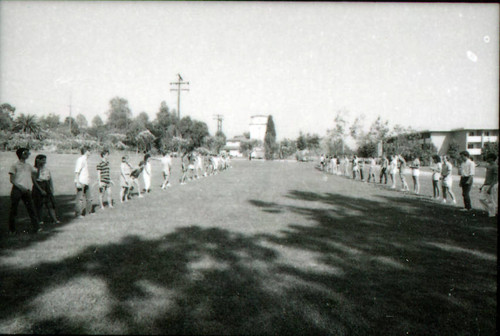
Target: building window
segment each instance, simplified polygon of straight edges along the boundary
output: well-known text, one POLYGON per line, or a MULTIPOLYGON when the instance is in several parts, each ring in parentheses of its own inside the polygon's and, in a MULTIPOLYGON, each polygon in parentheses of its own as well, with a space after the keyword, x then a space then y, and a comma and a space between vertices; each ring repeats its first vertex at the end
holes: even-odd
POLYGON ((474 148, 474 144, 472 143, 468 143, 467 148, 469 149, 473 149, 474 148))
POLYGON ((469 132, 469 136, 474 136, 474 132, 469 132))
POLYGON ((489 136, 489 131, 486 131, 485 134, 485 136, 489 136))

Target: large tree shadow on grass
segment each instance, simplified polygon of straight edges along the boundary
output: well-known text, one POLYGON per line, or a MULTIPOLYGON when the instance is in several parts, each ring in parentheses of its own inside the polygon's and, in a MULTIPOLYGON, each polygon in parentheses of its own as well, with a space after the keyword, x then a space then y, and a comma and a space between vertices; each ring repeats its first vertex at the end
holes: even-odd
POLYGON ((12 331, 6 327, 22 317, 29 322, 25 329, 12 329, 18 332, 51 333, 230 334, 302 334, 369 335, 434 334, 439 335, 494 334, 496 313, 496 235, 491 232, 492 222, 485 219, 454 217, 447 208, 396 198, 374 201, 337 195, 291 191, 287 197, 300 202, 301 206, 250 200, 251 204, 275 216, 291 211, 305 220, 296 223, 286 223, 278 234, 245 235, 218 228, 205 229, 195 226, 180 229, 159 239, 147 240, 131 235, 117 243, 100 246, 90 246, 80 253, 62 261, 40 264, 28 269, 0 267, 0 331, 12 331))
POLYGON ((269 268, 278 255, 275 250, 262 246, 253 238, 218 229, 201 229, 197 227, 182 228, 158 240, 143 240, 135 236, 126 237, 122 242, 105 246, 89 246, 82 253, 60 262, 41 264, 26 270, 0 268, 2 303, 0 307, 0 329, 21 315, 28 316, 33 323, 21 332, 49 333, 141 333, 195 334, 304 333, 326 333, 329 329, 318 325, 300 313, 300 307, 294 307, 283 297, 267 288, 266 280, 274 278, 269 268), (85 289, 79 289, 80 296, 68 297, 72 287, 71 283, 90 278, 105 283, 105 293, 101 299, 109 303, 104 315, 98 312, 92 314, 92 307, 80 307, 77 302, 85 302, 85 289), (84 321, 72 317, 75 305, 89 313, 84 321), (91 322, 100 319, 120 325, 115 330, 91 322))
POLYGON ((289 211, 299 214, 310 220, 311 224, 291 224, 284 229, 281 236, 267 235, 261 236, 277 246, 285 246, 315 253, 317 261, 331 267, 341 267, 345 272, 343 277, 330 276, 326 274, 318 275, 293 267, 280 267, 279 272, 327 288, 348 298, 354 306, 351 316, 358 316, 358 327, 370 329, 378 334, 402 334, 406 333, 450 335, 463 334, 494 334, 496 325, 496 265, 497 243, 496 223, 477 212, 467 215, 445 206, 416 201, 410 198, 382 197, 380 202, 330 193, 322 194, 293 190, 287 197, 294 200, 312 202, 314 206, 294 206, 251 200, 252 204, 269 213, 281 213, 289 211))

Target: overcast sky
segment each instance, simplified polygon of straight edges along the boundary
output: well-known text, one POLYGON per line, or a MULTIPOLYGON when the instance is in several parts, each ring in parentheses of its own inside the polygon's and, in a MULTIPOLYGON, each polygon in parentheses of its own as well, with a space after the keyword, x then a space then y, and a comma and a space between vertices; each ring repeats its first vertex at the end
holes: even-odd
POLYGON ((90 121, 99 114, 105 121, 110 99, 117 96, 127 99, 135 117, 144 110, 153 121, 162 100, 171 108, 177 108, 177 97, 170 84, 177 79, 177 72, 189 83, 189 92, 183 92, 181 98, 181 114, 206 122, 212 135, 216 130, 215 113, 224 115, 223 131, 229 138, 247 131, 251 115, 272 114, 278 138, 297 138, 300 131, 324 135, 328 128, 333 128, 336 110, 349 110, 351 120, 363 113, 366 127, 379 115, 392 125, 400 124, 422 130, 448 130, 454 128, 498 128, 499 103, 499 4, 326 3, 200 2, 168 2, 0 1, 0 102, 14 104, 17 113, 44 115, 51 113, 68 116, 70 101, 74 117, 80 112, 90 121))

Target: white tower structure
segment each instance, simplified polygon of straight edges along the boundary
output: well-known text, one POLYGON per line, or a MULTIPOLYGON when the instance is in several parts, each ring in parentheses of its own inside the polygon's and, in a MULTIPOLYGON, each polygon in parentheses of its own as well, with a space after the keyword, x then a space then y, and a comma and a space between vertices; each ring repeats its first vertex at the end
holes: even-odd
POLYGON ((255 139, 259 140, 264 141, 267 124, 268 116, 266 115, 253 115, 255 116, 251 116, 251 119, 249 127, 250 133, 250 139, 255 139))

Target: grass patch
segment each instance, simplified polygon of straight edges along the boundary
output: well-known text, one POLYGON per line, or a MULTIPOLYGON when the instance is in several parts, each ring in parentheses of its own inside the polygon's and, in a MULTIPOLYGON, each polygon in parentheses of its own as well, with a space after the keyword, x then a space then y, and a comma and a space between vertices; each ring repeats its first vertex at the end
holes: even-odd
MULTIPOLYGON (((496 222, 480 211, 469 214, 458 213, 457 208, 434 203, 424 197, 392 191, 387 188, 322 174, 309 163, 233 161, 234 168, 217 175, 191 182, 184 186, 178 185, 179 162, 175 161, 173 187, 163 193, 158 187, 145 197, 77 221, 68 216, 72 208, 72 186, 60 185, 57 195, 69 210, 61 225, 49 227, 45 233, 36 236, 22 235, 0 239, 0 333, 179 334, 281 334, 390 335, 413 334, 460 335, 494 334, 496 330, 497 232, 496 222)), ((59 157, 60 168, 53 168, 54 178, 69 179, 75 157, 59 157)), ((153 186, 160 185, 159 166, 153 166, 153 186)), ((8 197, 2 188, 2 208, 8 197)), ((423 186, 431 183, 422 178, 423 186)))

